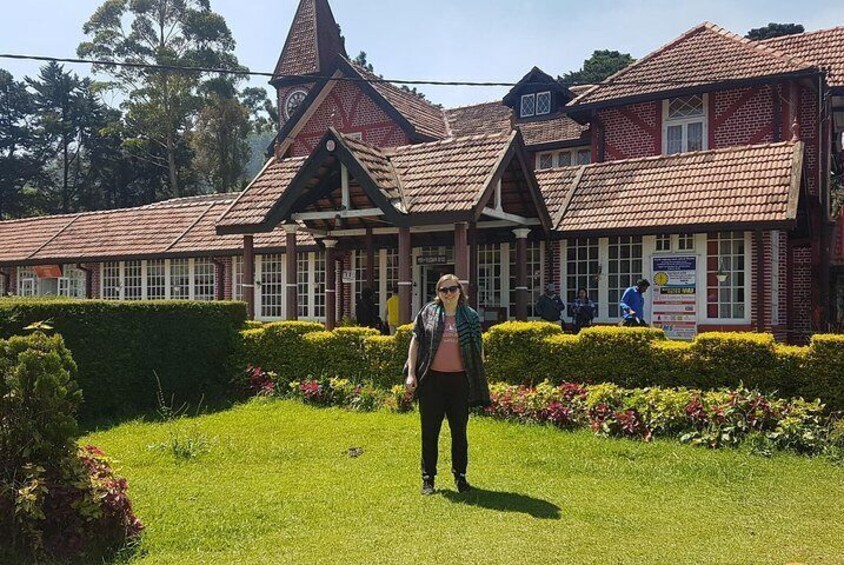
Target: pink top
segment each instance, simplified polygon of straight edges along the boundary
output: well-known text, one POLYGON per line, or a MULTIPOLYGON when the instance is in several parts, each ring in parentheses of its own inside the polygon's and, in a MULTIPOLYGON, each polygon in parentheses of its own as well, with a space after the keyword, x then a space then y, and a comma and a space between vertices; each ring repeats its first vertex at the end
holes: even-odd
POLYGON ((459 342, 459 337, 456 324, 456 316, 450 316, 446 315, 443 335, 430 369, 439 372, 456 373, 464 371, 463 362, 459 342))

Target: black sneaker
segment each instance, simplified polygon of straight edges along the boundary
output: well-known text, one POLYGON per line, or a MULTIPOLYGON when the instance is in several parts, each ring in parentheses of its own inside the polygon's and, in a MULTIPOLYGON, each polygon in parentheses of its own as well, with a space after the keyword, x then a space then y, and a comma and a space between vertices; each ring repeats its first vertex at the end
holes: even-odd
POLYGON ((458 493, 464 493, 473 489, 466 479, 465 475, 455 475, 455 483, 458 493))
POLYGON ((422 495, 430 495, 434 494, 435 490, 435 485, 433 476, 430 478, 423 478, 423 482, 421 492, 422 495))

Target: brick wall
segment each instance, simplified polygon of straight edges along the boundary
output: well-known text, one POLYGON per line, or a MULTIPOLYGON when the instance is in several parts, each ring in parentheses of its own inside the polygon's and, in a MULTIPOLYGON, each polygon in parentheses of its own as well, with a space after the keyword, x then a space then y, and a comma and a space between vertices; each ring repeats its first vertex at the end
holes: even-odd
POLYGON ((812 306, 811 302, 812 286, 812 253, 810 247, 793 247, 791 251, 792 255, 792 288, 790 294, 793 318, 792 328, 794 333, 793 341, 798 343, 805 340, 812 331, 812 306))
MULTIPOLYGON (((7 277, 6 286, 2 289, 4 294, 4 295, 13 294, 17 294, 17 271, 15 267, 6 267, 0 270, 0 272, 4 273, 7 277)), ((0 281, 0 284, 3 284, 3 281, 0 281)))
POLYGON ((331 92, 317 109, 297 136, 292 148, 292 156, 304 156, 309 155, 328 129, 332 126, 344 133, 361 133, 363 141, 379 147, 390 147, 408 144, 409 140, 402 129, 376 104, 354 84, 345 82, 335 85, 331 92))
POLYGON ((233 276, 232 257, 215 257, 214 260, 222 266, 217 271, 217 276, 222 275, 223 282, 222 292, 223 290, 222 300, 232 300, 233 276))
MULTIPOLYGON (((605 161, 626 159, 656 155, 662 153, 661 126, 661 103, 656 101, 605 110, 599 113, 599 118, 604 125, 605 137, 605 161)), ((593 152, 593 160, 597 159, 596 152, 593 152)))
POLYGON ((774 142, 773 98, 770 86, 764 86, 716 92, 709 95, 709 106, 710 148, 717 148, 774 142))
POLYGON ((90 296, 95 299, 101 297, 100 291, 101 263, 83 263, 82 267, 91 271, 91 289, 90 296))

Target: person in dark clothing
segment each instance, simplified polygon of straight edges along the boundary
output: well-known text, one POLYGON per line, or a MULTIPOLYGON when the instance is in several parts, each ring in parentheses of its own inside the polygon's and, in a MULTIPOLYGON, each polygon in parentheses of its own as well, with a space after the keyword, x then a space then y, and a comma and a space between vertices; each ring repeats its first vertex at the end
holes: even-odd
POLYGON ((467 426, 470 406, 490 406, 489 388, 483 368, 483 346, 480 316, 468 304, 461 284, 455 275, 449 274, 440 278, 437 285, 437 299, 422 308, 416 317, 406 365, 407 374, 405 382, 406 390, 410 393, 417 392, 422 432, 422 448, 421 467, 423 483, 422 495, 434 494, 434 482, 437 471, 438 441, 443 419, 447 417, 452 438, 452 470, 457 490, 462 493, 471 489, 466 477, 468 458, 467 426))
POLYGON ((626 327, 636 327, 638 326, 645 327, 649 325, 644 319, 644 294, 650 286, 650 282, 645 279, 639 279, 636 285, 627 288, 623 295, 619 306, 621 310, 622 318, 622 325, 626 327))
POLYGON ((580 288, 576 299, 570 304, 574 333, 577 334, 582 328, 591 326, 595 313, 595 306, 593 301, 589 299, 587 290, 584 288, 580 288))
POLYGON ((374 291, 370 288, 363 288, 360 294, 356 307, 356 320, 359 325, 376 329, 380 329, 381 324, 381 320, 379 316, 378 308, 374 300, 374 291))
POLYGON ((546 284, 546 292, 538 300, 535 306, 536 312, 539 317, 546 321, 558 323, 562 325, 562 315, 565 310, 565 306, 563 302, 556 292, 556 286, 552 283, 546 284))

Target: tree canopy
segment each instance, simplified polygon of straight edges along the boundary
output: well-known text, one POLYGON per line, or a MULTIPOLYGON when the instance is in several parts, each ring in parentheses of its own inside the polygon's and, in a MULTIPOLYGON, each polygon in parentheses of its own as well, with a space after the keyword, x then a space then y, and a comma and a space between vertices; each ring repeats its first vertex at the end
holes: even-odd
POLYGON ((756 41, 782 36, 803 33, 805 30, 801 24, 787 23, 783 24, 770 22, 768 25, 758 28, 751 29, 745 36, 748 39, 756 41))
POLYGON ((616 51, 606 50, 596 50, 589 59, 585 60, 580 70, 565 73, 560 79, 562 84, 566 86, 589 84, 596 84, 622 69, 635 61, 629 54, 616 51))

